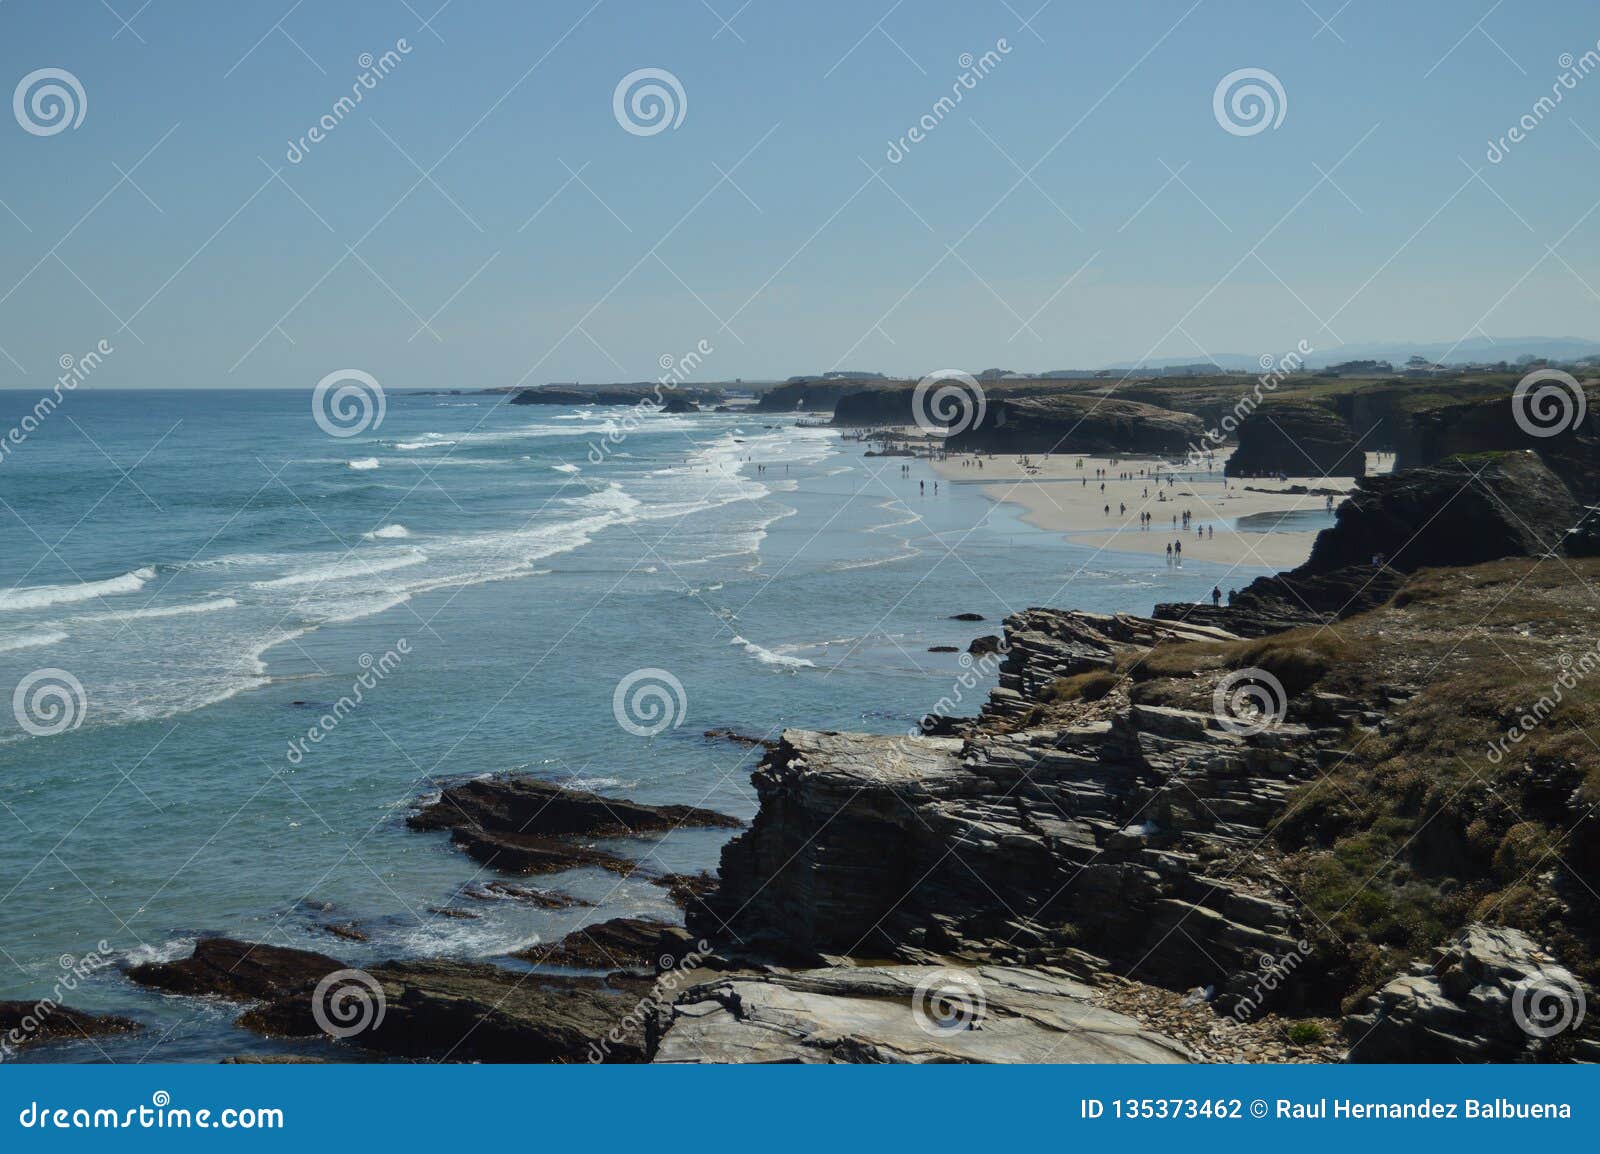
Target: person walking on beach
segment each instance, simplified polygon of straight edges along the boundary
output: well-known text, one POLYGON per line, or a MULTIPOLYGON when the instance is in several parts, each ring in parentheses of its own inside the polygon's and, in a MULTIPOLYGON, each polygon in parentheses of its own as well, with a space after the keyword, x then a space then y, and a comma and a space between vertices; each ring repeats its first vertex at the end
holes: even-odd
POLYGON ((1211 595, 1214 607, 1220 607, 1222 594, 1219 586, 1214 586, 1211 595))
POLYGON ((1176 563, 1181 564, 1182 545, 1181 540, 1174 541, 1174 557, 1176 563))
POLYGON ((919 494, 925 494, 926 486, 926 481, 919 481, 919 494))

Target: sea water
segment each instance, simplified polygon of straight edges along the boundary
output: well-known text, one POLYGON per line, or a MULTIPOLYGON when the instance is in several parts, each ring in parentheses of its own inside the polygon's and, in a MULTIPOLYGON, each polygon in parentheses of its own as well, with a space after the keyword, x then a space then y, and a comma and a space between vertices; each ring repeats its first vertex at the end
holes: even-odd
MULTIPOLYGON (((597 905, 555 912, 464 896, 463 888, 493 878, 439 834, 407 830, 404 817, 454 779, 509 771, 642 802, 698 804, 749 819, 757 805, 748 779, 761 749, 704 736, 712 728, 772 739, 787 725, 902 733, 950 693, 972 658, 928 651, 999 631, 1006 614, 1038 604, 1147 614, 1155 601, 1198 600, 1261 572, 1094 550, 1029 527, 974 483, 939 483, 924 463, 863 455, 863 443, 762 412, 634 416, 632 409, 510 406, 499 395, 389 395, 382 423, 347 438, 325 433, 305 392, 170 391, 73 393, 0 462, 0 998, 46 998, 72 959, 107 943, 118 963, 186 955, 197 936, 220 934, 326 952, 360 965, 397 957, 438 956, 492 960, 590 921, 626 915, 682 916, 649 876, 713 868, 728 831, 688 830, 619 847, 645 864, 629 879, 589 869, 535 879, 597 905), (645 669, 672 721, 657 734, 614 700, 619 683, 645 669)), ((62 1001, 90 1010, 126 1013, 147 1025, 138 1034, 29 1048, 32 1060, 204 1060, 272 1049, 338 1054, 320 1044, 268 1042, 231 1025, 237 1006, 140 990, 107 965, 62 1001)), ((0 427, 14 427, 36 398, 0 393, 0 427)))

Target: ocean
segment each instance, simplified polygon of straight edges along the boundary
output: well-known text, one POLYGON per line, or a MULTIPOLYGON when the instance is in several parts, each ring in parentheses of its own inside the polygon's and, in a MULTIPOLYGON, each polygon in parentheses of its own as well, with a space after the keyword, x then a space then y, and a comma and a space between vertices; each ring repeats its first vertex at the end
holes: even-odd
MULTIPOLYGON (((903 732, 976 666, 959 648, 1032 604, 1147 613, 1155 601, 1198 600, 1262 572, 1092 550, 1030 527, 970 482, 935 482, 924 463, 863 456, 863 443, 770 414, 663 414, 502 404, 500 396, 388 394, 381 422, 344 437, 325 432, 305 391, 74 392, 0 457, 0 697, 0 893, 0 1000, 51 997, 70 962, 105 949, 115 963, 186 955, 196 936, 217 933, 331 953, 358 965, 394 957, 443 956, 492 960, 590 921, 626 915, 681 916, 651 874, 712 869, 727 831, 689 830, 623 847, 645 865, 629 879, 589 869, 537 880, 598 904, 555 912, 461 895, 489 876, 439 834, 408 831, 404 816, 451 779, 510 771, 644 802, 695 804, 750 818, 758 749, 705 735, 714 728, 773 738, 785 726, 903 732)), ((231 1026, 237 1006, 141 991, 105 965, 61 1001, 145 1022, 139 1034, 28 1048, 26 1060, 213 1061, 235 1053, 342 1054, 330 1045, 268 1041, 231 1026)), ((36 396, 0 393, 0 430, 18 428, 36 396)), ((959 711, 974 714, 993 678, 983 664, 959 711)))

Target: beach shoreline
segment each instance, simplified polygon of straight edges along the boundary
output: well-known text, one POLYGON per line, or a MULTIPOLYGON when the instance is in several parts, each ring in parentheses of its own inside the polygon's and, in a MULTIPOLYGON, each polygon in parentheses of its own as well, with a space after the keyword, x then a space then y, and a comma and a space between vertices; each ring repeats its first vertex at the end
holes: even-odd
MULTIPOLYGON (((1355 486, 1354 479, 1329 477, 1227 478, 1223 474, 1230 446, 1199 470, 1175 469, 1160 457, 1101 457, 1059 453, 1042 457, 954 453, 929 462, 946 483, 981 483, 986 497, 1020 506, 1024 522, 1092 548, 1161 556, 1176 542, 1182 542, 1182 557, 1235 567, 1292 568, 1308 559, 1318 529, 1269 528, 1264 530, 1238 528, 1240 519, 1331 512, 1355 486), (1149 528, 1141 528, 1141 514, 1150 514, 1149 528), (1185 529, 1184 512, 1191 514, 1185 529)), ((1368 453, 1367 472, 1387 472, 1388 460, 1368 453)))

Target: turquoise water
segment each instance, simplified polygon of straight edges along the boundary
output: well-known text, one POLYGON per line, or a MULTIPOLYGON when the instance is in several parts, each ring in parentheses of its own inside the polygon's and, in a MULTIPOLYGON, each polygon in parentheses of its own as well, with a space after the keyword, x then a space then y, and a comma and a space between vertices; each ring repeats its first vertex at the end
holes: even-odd
MULTIPOLYGON (((624 410, 501 406, 494 397, 389 395, 382 425, 343 439, 321 430, 305 392, 76 393, 0 461, 0 700, 44 670, 19 708, 0 711, 0 998, 46 997, 62 972, 58 959, 108 943, 119 960, 185 955, 196 934, 220 933, 329 952, 359 964, 400 956, 495 957, 589 921, 630 914, 678 915, 650 873, 711 868, 727 831, 685 831, 629 847, 646 865, 631 879, 585 870, 538 881, 602 903, 595 909, 547 912, 459 897, 462 887, 487 878, 442 835, 407 831, 404 815, 451 778, 513 770, 619 796, 753 814, 750 748, 704 737, 714 727, 767 737, 786 725, 901 731, 948 693, 964 666, 928 646, 961 645, 1029 604, 1147 612, 1154 601, 1203 598, 1220 578, 1241 585, 1257 572, 1095 551, 1030 528, 971 485, 934 484, 924 465, 861 457, 863 445, 763 414, 652 416, 623 431, 624 410), (638 669, 665 670, 683 689, 677 725, 643 738, 618 723, 612 695, 638 669), (365 675, 360 703, 316 741, 307 733, 365 675), (354 923, 370 940, 343 941, 325 927, 354 923), (63 672, 83 687, 48 698, 63 672), (948 621, 956 612, 984 613, 984 624, 948 621), (448 905, 480 915, 456 919, 433 912, 448 905)), ((65 1001, 136 1016, 150 1028, 129 1038, 26 1050, 33 1059, 199 1060, 282 1047, 230 1027, 237 1008, 138 991, 107 967, 65 1001)), ((0 393, 0 428, 12 428, 37 398, 0 393)))

